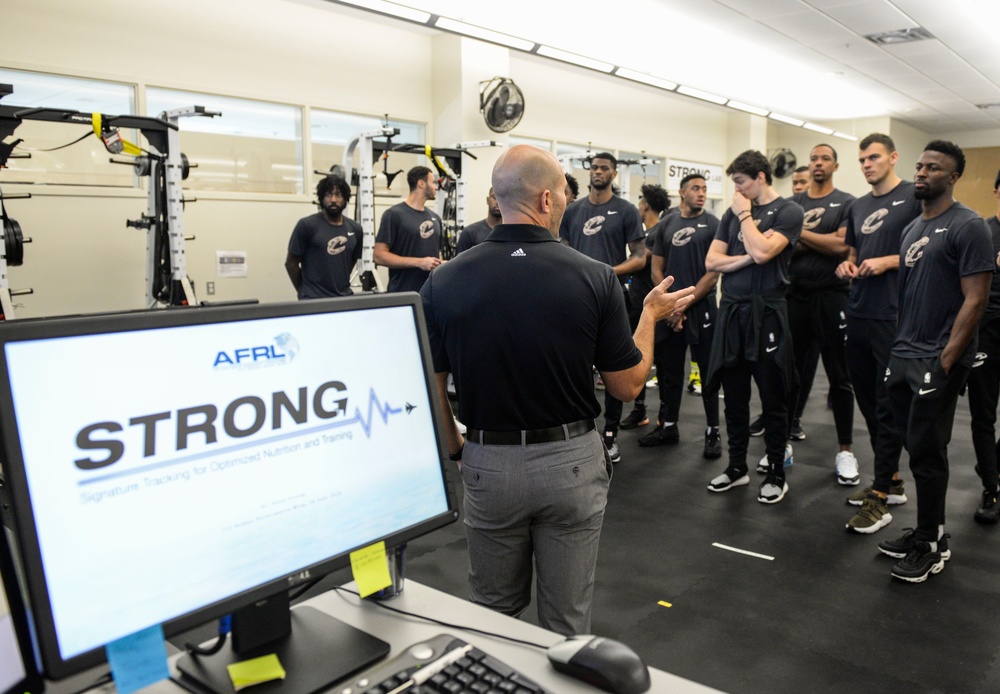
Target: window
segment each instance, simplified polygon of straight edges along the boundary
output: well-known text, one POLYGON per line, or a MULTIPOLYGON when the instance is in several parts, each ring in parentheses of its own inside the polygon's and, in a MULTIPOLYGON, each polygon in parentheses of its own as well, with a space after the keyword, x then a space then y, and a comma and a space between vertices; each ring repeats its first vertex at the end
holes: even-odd
POLYGON ((179 120, 181 150, 194 165, 183 187, 202 190, 296 194, 303 192, 302 124, 301 109, 296 106, 150 87, 147 91, 147 114, 155 117, 166 111, 198 105, 223 115, 211 118, 198 116, 184 117, 179 120))
MULTIPOLYGON (((618 156, 619 162, 619 183, 623 192, 622 196, 636 204, 641 194, 641 186, 647 183, 658 184, 664 187, 665 177, 665 158, 644 153, 638 153, 621 151, 618 156), (641 162, 656 160, 655 164, 642 164, 641 162), (640 162, 633 164, 626 164, 626 162, 640 162)), ((677 191, 668 191, 671 196, 671 207, 678 205, 677 191)))
MULTIPOLYGON (((26 119, 20 124, 8 142, 18 139, 24 140, 14 151, 0 182, 28 182, 33 183, 133 187, 137 184, 132 168, 109 163, 111 156, 97 137, 93 136, 91 125, 83 123, 56 123, 26 119), (71 146, 59 148, 86 134, 90 136, 71 146)), ((2 105, 29 108, 50 108, 108 115, 135 115, 135 91, 132 85, 0 68, 0 83, 12 84, 15 92, 3 98, 2 105)), ((123 138, 140 146, 144 144, 138 131, 129 129, 119 132, 123 138)))
POLYGON ((552 152, 552 142, 548 140, 544 140, 532 138, 522 137, 511 135, 508 140, 509 146, 522 145, 529 145, 537 147, 552 152))

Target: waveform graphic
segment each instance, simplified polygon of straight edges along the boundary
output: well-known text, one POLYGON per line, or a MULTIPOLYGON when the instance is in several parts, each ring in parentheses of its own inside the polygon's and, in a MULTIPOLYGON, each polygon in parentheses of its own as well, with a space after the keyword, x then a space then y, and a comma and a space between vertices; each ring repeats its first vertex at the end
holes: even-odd
POLYGON ((383 404, 375 392, 374 388, 370 388, 367 417, 362 416, 361 407, 355 407, 355 415, 353 420, 347 420, 338 424, 344 425, 356 422, 360 424, 368 439, 371 437, 371 426, 373 419, 373 410, 377 408, 378 414, 381 418, 384 424, 388 424, 388 419, 390 415, 399 414, 403 412, 403 407, 395 408, 391 407, 388 403, 383 404))

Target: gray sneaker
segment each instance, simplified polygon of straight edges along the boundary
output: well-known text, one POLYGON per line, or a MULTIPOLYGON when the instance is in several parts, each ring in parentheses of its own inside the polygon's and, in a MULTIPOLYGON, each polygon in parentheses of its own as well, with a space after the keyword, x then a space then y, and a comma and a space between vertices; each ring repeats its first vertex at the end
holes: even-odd
POLYGON ((768 504, 774 504, 779 502, 783 499, 789 488, 787 483, 783 480, 778 480, 769 474, 760 486, 758 496, 758 502, 768 504))
POLYGON ((612 464, 616 464, 620 462, 621 458, 620 454, 619 447, 616 441, 607 446, 608 453, 612 464))
POLYGON ((749 483, 749 478, 745 471, 740 471, 727 468, 724 473, 713 479, 708 486, 708 490, 712 492, 724 492, 734 487, 748 485, 749 483))

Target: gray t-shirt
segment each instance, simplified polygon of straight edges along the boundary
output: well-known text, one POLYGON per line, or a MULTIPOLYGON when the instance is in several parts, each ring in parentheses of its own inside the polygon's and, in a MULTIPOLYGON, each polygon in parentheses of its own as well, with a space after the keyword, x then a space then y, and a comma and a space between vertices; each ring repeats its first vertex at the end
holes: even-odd
MULTIPOLYGON (((793 251, 790 267, 792 293, 807 292, 829 289, 840 289, 844 291, 848 290, 848 280, 838 278, 835 273, 837 267, 844 258, 825 254, 807 247, 804 243, 799 243, 793 251)), ((820 198, 810 198, 806 191, 793 196, 792 200, 804 209, 803 230, 819 234, 833 234, 845 225, 855 196, 836 189, 829 194, 820 198)))
POLYGON ((362 252, 363 231, 361 225, 345 216, 341 225, 334 225, 328 222, 324 213, 320 212, 299 220, 292 233, 288 248, 289 253, 300 258, 302 279, 298 292, 298 299, 306 299, 353 295, 350 285, 350 275, 362 252))
MULTIPOLYGON (((903 229, 923 212, 921 202, 914 197, 913 184, 908 181, 901 181, 891 192, 878 196, 870 193, 854 201, 847 222, 845 243, 856 250, 856 264, 860 266, 867 259, 899 254, 903 229)), ((880 275, 856 278, 852 281, 847 315, 857 318, 880 320, 897 320, 899 291, 898 285, 899 273, 894 269, 880 275)))
POLYGON ((626 260, 626 248, 629 243, 643 239, 645 235, 637 208, 629 202, 614 195, 608 202, 600 205, 593 205, 587 197, 579 199, 567 207, 561 223, 559 234, 560 238, 567 239, 571 247, 589 257, 612 266, 620 264, 626 260))
MULTIPOLYGON (((432 210, 417 211, 404 202, 393 206, 384 212, 382 216, 376 242, 385 243, 394 254, 406 257, 438 257, 440 253, 442 226, 441 218, 432 210)), ((419 291, 430 273, 418 268, 408 268, 396 269, 390 268, 387 292, 419 291)))
MULTIPOLYGON (((802 208, 792 201, 780 196, 766 205, 751 207, 752 218, 761 233, 772 230, 789 238, 789 243, 779 254, 763 265, 753 264, 732 272, 724 273, 722 279, 722 290, 724 294, 739 296, 768 295, 785 291, 790 282, 789 273, 789 263, 794 248, 800 238, 804 214, 802 208)), ((726 243, 728 256, 746 255, 740 221, 730 208, 725 213, 720 222, 715 238, 726 243)))
MULTIPOLYGON (((894 355, 905 358, 938 356, 949 340, 955 320, 964 300, 961 284, 962 277, 985 272, 993 272, 996 265, 995 257, 986 223, 977 213, 961 203, 955 203, 948 210, 931 219, 915 218, 904 230, 900 249, 901 261, 899 273, 900 299, 896 339, 891 351, 894 355)), ((974 340, 960 361, 967 366, 971 364, 975 346, 974 340)))

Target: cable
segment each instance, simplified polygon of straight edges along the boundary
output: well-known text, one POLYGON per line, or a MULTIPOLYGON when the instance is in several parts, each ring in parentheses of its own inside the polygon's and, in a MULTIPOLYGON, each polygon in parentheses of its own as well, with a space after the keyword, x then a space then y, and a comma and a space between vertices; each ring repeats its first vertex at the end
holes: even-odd
POLYGON ((302 586, 293 593, 289 594, 289 601, 293 602, 309 590, 316 586, 323 578, 323 577, 312 580, 312 581, 302 586))
MULTIPOLYGON (((445 627, 459 629, 488 636, 505 640, 517 644, 529 646, 543 650, 547 650, 549 646, 543 645, 536 643, 511 637, 505 635, 476 628, 447 622, 430 617, 409 612, 393 607, 379 601, 371 601, 380 608, 404 615, 428 621, 445 627)), ((334 590, 356 596, 360 598, 360 594, 337 585, 334 590)))
POLYGON ((221 651, 226 642, 231 626, 231 616, 227 615, 218 620, 218 637, 215 643, 208 647, 202 647, 191 642, 184 642, 184 649, 191 655, 198 656, 211 656, 221 651))
POLYGON ((92 130, 88 130, 84 135, 68 143, 52 148, 44 149, 40 149, 21 146, 16 147, 16 149, 32 152, 53 152, 73 145, 81 141, 94 134, 92 130))

